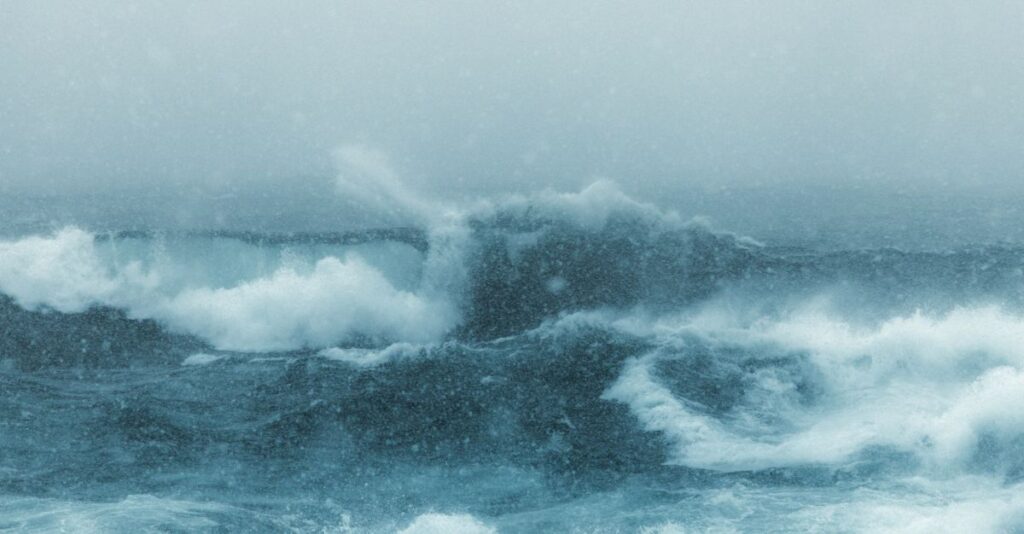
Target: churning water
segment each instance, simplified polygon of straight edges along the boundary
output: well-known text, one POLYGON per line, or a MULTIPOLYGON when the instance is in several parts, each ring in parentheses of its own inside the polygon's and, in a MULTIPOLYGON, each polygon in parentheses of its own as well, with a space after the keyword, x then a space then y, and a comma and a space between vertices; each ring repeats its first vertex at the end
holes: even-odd
POLYGON ((455 211, 394 200, 421 215, 411 227, 341 233, 89 231, 78 226, 8 237, 0 246, 0 531, 423 532, 1006 532, 1024 529, 1024 250, 1011 245, 962 247, 944 252, 769 246, 633 201, 605 182, 573 195, 548 193, 509 198, 455 211))

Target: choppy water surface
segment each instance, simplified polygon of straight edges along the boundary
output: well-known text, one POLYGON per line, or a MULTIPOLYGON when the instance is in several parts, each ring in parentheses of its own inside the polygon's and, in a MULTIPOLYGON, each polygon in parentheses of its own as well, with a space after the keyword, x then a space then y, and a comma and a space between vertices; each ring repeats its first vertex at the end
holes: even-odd
POLYGON ((991 245, 927 251, 778 247, 720 231, 632 201, 604 183, 577 194, 522 197, 435 218, 421 228, 325 235, 254 232, 92 232, 79 226, 8 237, 0 249, 0 531, 423 532, 1011 532, 1024 530, 1024 247, 991 245))

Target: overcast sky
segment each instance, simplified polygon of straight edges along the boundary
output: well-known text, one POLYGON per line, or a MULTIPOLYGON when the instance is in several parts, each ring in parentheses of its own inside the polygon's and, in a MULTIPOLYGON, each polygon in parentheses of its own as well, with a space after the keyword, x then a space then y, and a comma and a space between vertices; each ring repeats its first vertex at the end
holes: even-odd
POLYGON ((425 192, 456 195, 553 187, 568 190, 602 176, 652 200, 699 188, 784 184, 861 184, 885 188, 1012 188, 1024 181, 1024 3, 1016 1, 747 1, 327 2, 193 2, 0 0, 0 191, 44 193, 90 189, 138 188, 175 191, 314 187, 333 176, 332 151, 356 143, 385 152, 403 177, 425 192))

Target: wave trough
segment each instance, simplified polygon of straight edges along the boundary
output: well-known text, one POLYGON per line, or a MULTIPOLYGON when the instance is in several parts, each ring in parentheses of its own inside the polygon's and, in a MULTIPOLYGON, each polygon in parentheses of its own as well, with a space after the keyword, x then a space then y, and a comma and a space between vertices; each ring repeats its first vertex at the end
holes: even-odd
MULTIPOLYGON (((633 201, 605 182, 575 194, 546 193, 433 213, 421 202, 396 204, 396 210, 423 230, 376 230, 335 236, 152 232, 92 233, 75 227, 0 242, 0 418, 0 509, 0 528, 41 531, 66 520, 87 529, 142 529, 448 532, 769 530, 774 531, 1011 531, 1024 527, 1020 495, 1024 477, 1024 248, 981 246, 950 251, 818 250, 769 246, 633 201)), ((352 149, 339 155, 349 172, 339 187, 375 180, 388 166, 374 154, 352 149)))

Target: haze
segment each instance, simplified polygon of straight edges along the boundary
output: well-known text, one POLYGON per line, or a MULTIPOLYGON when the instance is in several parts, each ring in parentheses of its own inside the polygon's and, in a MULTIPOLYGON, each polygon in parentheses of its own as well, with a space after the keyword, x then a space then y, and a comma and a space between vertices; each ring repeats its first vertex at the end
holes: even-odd
POLYGON ((994 1, 964 2, 515 2, 165 2, 0 0, 0 193, 8 196, 162 193, 187 197, 258 192, 267 196, 323 191, 335 172, 332 154, 338 147, 356 144, 385 152, 405 181, 428 196, 465 197, 544 188, 575 189, 600 177, 615 180, 627 192, 670 207, 715 197, 701 205, 721 218, 730 218, 722 190, 792 199, 807 191, 870 191, 872 195, 929 196, 932 208, 969 195, 991 215, 990 198, 1020 200, 1024 151, 1024 3, 994 1))

